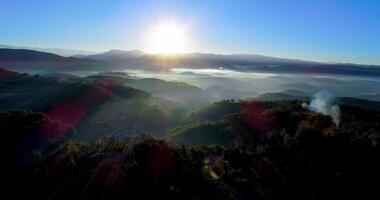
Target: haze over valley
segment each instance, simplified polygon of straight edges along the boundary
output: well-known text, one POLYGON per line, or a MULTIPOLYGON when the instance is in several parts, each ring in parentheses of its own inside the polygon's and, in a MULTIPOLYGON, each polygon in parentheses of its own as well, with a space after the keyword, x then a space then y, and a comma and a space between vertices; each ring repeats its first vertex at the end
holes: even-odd
POLYGON ((27 198, 56 200, 69 199, 221 199, 241 200, 250 199, 271 200, 294 199, 379 199, 380 161, 380 59, 379 3, 375 1, 261 1, 257 0, 219 1, 131 1, 127 0, 97 1, 84 0, 38 1, 5 0, 0 2, 0 53, 0 133, 2 133, 0 157, 4 161, 0 165, 4 197, 15 199, 27 198))
MULTIPOLYGON (((379 101, 380 91, 379 87, 380 67, 355 64, 332 64, 298 60, 285 59, 256 55, 226 55, 193 53, 189 54, 150 54, 137 50, 112 50, 104 53, 84 56, 80 55, 65 57, 50 53, 31 50, 17 49, 0 49, 1 66, 5 69, 50 76, 55 73, 64 73, 83 77, 91 75, 102 74, 106 72, 120 72, 120 78, 133 79, 144 79, 148 78, 159 79, 173 82, 182 82, 197 87, 201 91, 208 94, 201 95, 201 100, 241 99, 255 97, 264 93, 279 93, 279 95, 291 95, 295 99, 302 97, 308 97, 319 91, 325 90, 341 97, 355 97, 370 100, 379 101), (350 87, 346 87, 349 83, 350 87)), ((179 95, 173 94, 173 98, 179 95)))

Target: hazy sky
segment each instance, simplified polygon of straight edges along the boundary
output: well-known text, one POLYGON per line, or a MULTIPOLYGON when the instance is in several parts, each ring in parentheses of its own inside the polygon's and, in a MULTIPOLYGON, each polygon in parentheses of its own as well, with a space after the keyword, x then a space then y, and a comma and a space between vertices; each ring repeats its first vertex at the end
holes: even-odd
POLYGON ((190 52, 194 51, 220 53, 255 53, 273 56, 325 61, 332 61, 380 64, 380 1, 376 0, 282 0, 264 0, 260 1, 252 0, 231 0, 227 1, 219 0, 193 0, 185 1, 139 0, 133 1, 121 0, 0 0, 0 44, 29 46, 71 48, 91 50, 126 49, 138 49, 147 50, 147 42, 145 36, 152 26, 161 21, 172 21, 185 25, 188 43, 185 50, 190 52))

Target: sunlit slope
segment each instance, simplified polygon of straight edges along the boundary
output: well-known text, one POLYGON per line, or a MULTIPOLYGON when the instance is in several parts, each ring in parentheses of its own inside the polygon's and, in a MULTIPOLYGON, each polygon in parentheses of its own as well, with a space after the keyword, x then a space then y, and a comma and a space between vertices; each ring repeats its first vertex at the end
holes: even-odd
POLYGON ((75 137, 86 139, 101 137, 106 135, 123 136, 139 135, 149 133, 154 133, 158 136, 165 133, 165 130, 174 125, 175 121, 176 115, 181 113, 181 107, 166 106, 170 103, 156 99, 148 93, 108 79, 96 80, 59 74, 44 76, 33 76, 2 70, 2 76, 0 82, 0 110, 4 111, 15 110, 29 110, 43 112, 52 119, 62 124, 76 129, 79 134, 75 137))
POLYGON ((306 109, 302 105, 302 101, 283 101, 266 102, 256 101, 225 101, 216 103, 194 112, 184 119, 182 126, 172 130, 169 139, 174 142, 192 145, 215 145, 213 144, 226 145, 239 144, 245 141, 251 141, 264 140, 272 134, 287 134, 293 138, 302 131, 311 131, 320 134, 339 134, 348 132, 354 134, 358 137, 362 134, 368 135, 375 134, 378 127, 377 121, 379 117, 379 113, 369 108, 361 108, 348 106, 342 101, 340 102, 341 114, 341 123, 337 128, 330 117, 317 112, 312 112, 306 109), (358 128, 364 132, 359 133, 354 133, 358 128))

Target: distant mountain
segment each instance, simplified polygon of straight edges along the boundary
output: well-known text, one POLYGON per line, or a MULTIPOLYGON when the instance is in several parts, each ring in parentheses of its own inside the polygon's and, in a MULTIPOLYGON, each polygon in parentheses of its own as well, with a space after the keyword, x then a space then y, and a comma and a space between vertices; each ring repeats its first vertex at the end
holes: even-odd
POLYGON ((121 50, 112 50, 105 53, 85 56, 78 56, 76 57, 110 62, 114 64, 119 64, 116 66, 123 68, 123 67, 145 69, 158 69, 181 68, 215 68, 217 69, 222 68, 236 70, 246 70, 243 66, 256 65, 264 65, 268 64, 273 65, 298 63, 296 64, 313 63, 313 62, 297 60, 277 58, 258 55, 242 54, 226 55, 216 54, 194 53, 174 54, 170 55, 162 54, 151 54, 136 50, 131 50, 127 51, 121 50))
POLYGON ((42 70, 46 71, 61 70, 94 70, 102 64, 98 61, 94 61, 89 59, 83 59, 71 57, 65 57, 50 53, 43 52, 31 50, 21 49, 0 49, 0 67, 7 69, 15 70, 20 71, 38 71, 42 70))
MULTIPOLYGON (((82 62, 79 64, 75 62, 75 69, 86 70, 97 69, 92 66, 96 64, 103 66, 103 71, 115 71, 123 69, 156 70, 162 71, 169 70, 173 68, 183 68, 202 69, 206 68, 213 69, 223 69, 247 72, 272 73, 299 74, 334 74, 358 76, 380 76, 380 66, 339 63, 325 63, 292 59, 278 58, 260 55, 248 54, 235 54, 229 55, 197 53, 189 53, 168 55, 162 54, 151 54, 136 50, 112 50, 104 53, 88 55, 75 55, 75 57, 64 57, 49 53, 45 53, 31 50, 13 49, 2 49, 0 57, 0 64, 14 66, 14 62, 35 61, 59 61, 82 62), (13 63, 3 63, 11 60, 13 63)), ((34 65, 27 63, 30 67, 46 67, 55 68, 60 64, 54 63, 34 63, 34 65)))
POLYGON ((364 65, 341 63, 324 63, 294 59, 278 58, 260 55, 250 54, 233 54, 229 55, 197 53, 189 53, 168 55, 160 54, 150 54, 142 52, 138 50, 125 51, 121 50, 112 50, 105 53, 86 56, 80 56, 80 58, 87 58, 112 63, 112 67, 123 68, 159 70, 165 70, 173 68, 187 68, 200 69, 204 68, 219 69, 225 69, 249 72, 280 73, 303 73, 326 74, 358 75, 367 76, 380 76, 380 67, 373 65, 364 65))
POLYGON ((19 49, 0 49, 0 61, 71 61, 80 60, 77 58, 69 57, 65 57, 59 56, 55 54, 31 50, 19 49))
POLYGON ((89 55, 97 53, 96 51, 81 50, 75 49, 70 49, 52 48, 45 48, 35 47, 17 46, 0 44, 0 48, 13 49, 22 49, 33 50, 38 51, 51 53, 56 54, 61 56, 65 56, 84 55, 89 55))
POLYGON ((75 57, 83 58, 87 58, 95 60, 105 61, 114 62, 122 62, 129 61, 129 59, 133 59, 141 56, 145 54, 145 53, 139 50, 112 50, 104 53, 84 56, 82 55, 80 55, 75 57))

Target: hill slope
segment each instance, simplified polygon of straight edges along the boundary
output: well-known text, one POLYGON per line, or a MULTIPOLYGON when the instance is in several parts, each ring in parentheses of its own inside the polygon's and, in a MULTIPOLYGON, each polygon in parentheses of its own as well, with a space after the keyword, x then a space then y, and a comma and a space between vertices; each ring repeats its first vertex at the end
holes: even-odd
POLYGON ((78 70, 98 70, 101 65, 100 61, 95 61, 87 59, 82 59, 71 57, 65 57, 50 53, 36 51, 32 50, 18 49, 0 49, 0 67, 13 70, 30 71, 55 71, 78 70))

